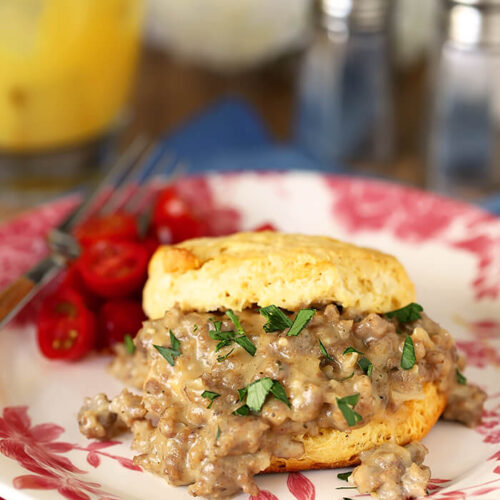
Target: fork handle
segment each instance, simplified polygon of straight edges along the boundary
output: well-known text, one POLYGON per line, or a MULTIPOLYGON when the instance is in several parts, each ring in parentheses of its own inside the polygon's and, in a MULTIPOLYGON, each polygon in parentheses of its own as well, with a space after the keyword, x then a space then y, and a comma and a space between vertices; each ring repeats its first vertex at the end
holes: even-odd
POLYGON ((0 323, 2 323, 12 311, 17 309, 17 307, 30 293, 34 288, 36 284, 34 281, 25 276, 22 276, 12 283, 0 292, 0 323))

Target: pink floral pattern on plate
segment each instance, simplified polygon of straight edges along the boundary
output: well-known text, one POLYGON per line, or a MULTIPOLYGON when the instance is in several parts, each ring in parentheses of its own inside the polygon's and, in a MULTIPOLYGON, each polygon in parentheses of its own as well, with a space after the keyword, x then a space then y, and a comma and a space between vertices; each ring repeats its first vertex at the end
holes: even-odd
POLYGON ((403 241, 421 243, 431 240, 443 242, 450 246, 470 253, 477 258, 477 273, 472 285, 476 293, 476 299, 497 298, 500 293, 500 226, 496 217, 480 209, 453 200, 399 185, 349 178, 327 177, 325 183, 335 196, 332 205, 332 215, 343 224, 347 230, 353 233, 365 231, 389 231, 397 238, 403 241), (467 221, 468 234, 465 238, 454 233, 455 222, 459 219, 467 221))
POLYGON ((87 451, 87 462, 94 467, 98 467, 102 456, 115 460, 122 466, 133 471, 142 471, 130 459, 103 452, 101 450, 120 443, 116 441, 112 442, 94 442, 85 447, 57 440, 64 431, 61 426, 51 423, 46 423, 32 426, 27 407, 23 406, 4 408, 0 423, 0 453, 7 457, 17 461, 20 466, 33 473, 15 477, 12 484, 19 489, 33 489, 56 490, 61 496, 70 500, 90 500, 88 493, 96 495, 101 500, 116 500, 118 498, 101 490, 101 484, 88 481, 80 477, 85 471, 77 467, 66 457, 60 454, 74 450, 87 451))

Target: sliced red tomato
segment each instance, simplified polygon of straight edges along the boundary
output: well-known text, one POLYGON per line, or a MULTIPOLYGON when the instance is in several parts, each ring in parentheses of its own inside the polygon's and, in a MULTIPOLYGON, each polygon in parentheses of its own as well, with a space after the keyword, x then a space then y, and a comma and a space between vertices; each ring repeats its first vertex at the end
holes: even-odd
POLYGON ((58 359, 75 360, 81 358, 93 348, 96 336, 96 317, 85 305, 84 300, 80 294, 74 290, 62 287, 54 294, 48 297, 43 304, 37 322, 37 336, 40 349, 44 356, 51 359, 58 359))
POLYGON ((176 243, 188 239, 207 235, 209 231, 209 227, 207 223, 193 212, 188 204, 180 195, 174 187, 170 186, 160 192, 156 202, 153 214, 153 224, 156 230, 156 234, 161 243, 176 243))
POLYGON ((142 322, 146 319, 139 301, 128 299, 116 299, 106 302, 101 308, 99 314, 99 336, 98 343, 99 347, 106 347, 118 342, 123 342, 125 335, 128 334, 133 338, 142 326, 142 322))
POLYGON ((98 309, 102 300, 102 299, 89 290, 85 284, 76 263, 73 263, 68 267, 61 283, 61 288, 69 288, 78 292, 82 297, 87 307, 94 311, 98 309))
POLYGON ((269 223, 265 223, 258 226, 253 230, 256 232, 269 231, 273 231, 277 232, 278 230, 273 224, 269 223))
POLYGON ((113 214, 91 217, 80 225, 75 231, 75 235, 79 242, 84 246, 89 245, 97 241, 134 241, 138 239, 137 223, 135 217, 129 214, 117 212, 113 214))
POLYGON ((140 289, 145 281, 149 255, 148 248, 138 243, 127 242, 99 241, 85 248, 77 263, 78 268, 85 284, 92 292, 101 297, 108 298, 116 298, 128 296, 140 289))

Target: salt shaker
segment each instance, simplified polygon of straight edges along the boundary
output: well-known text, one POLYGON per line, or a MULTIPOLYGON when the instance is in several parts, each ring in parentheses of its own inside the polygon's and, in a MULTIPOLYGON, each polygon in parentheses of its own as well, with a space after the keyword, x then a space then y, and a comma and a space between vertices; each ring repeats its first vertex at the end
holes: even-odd
POLYGON ((318 26, 311 44, 303 56, 298 83, 295 136, 298 146, 323 163, 387 162, 393 153, 393 116, 390 78, 389 26, 392 8, 392 0, 321 0, 318 5, 318 26))
POLYGON ((476 201, 490 193, 500 190, 500 0, 441 0, 441 8, 438 33, 431 68, 431 94, 427 141, 428 184, 431 189, 470 201, 476 201))

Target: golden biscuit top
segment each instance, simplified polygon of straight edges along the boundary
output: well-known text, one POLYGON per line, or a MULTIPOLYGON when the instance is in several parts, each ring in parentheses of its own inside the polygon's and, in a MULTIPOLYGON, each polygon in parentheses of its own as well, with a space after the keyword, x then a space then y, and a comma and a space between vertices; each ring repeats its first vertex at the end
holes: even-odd
POLYGON ((414 286, 400 262, 393 256, 371 249, 360 247, 327 237, 270 232, 240 233, 225 237, 192 239, 176 245, 159 247, 149 263, 149 277, 144 290, 143 304, 146 314, 152 319, 162 317, 166 311, 176 306, 185 311, 197 311, 202 312, 231 309, 237 311, 254 306, 264 307, 273 304, 291 311, 307 306, 320 306, 333 302, 339 303, 345 307, 355 307, 364 312, 385 312, 401 307, 415 300, 414 286))

